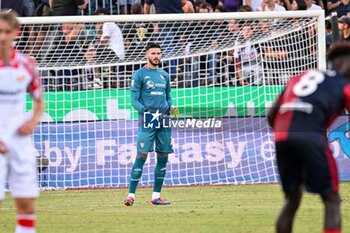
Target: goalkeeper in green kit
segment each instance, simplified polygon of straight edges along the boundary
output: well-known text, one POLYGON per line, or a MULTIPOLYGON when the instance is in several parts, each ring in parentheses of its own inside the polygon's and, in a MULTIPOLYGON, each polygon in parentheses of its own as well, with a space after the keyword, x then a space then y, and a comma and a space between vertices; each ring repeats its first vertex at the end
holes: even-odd
POLYGON ((148 43, 146 51, 147 64, 135 72, 132 77, 130 90, 131 94, 131 100, 132 106, 139 112, 139 123, 137 143, 137 155, 131 171, 130 185, 128 197, 124 201, 125 206, 133 206, 135 199, 135 192, 142 175, 143 167, 147 158, 148 152, 153 152, 155 143, 155 150, 157 154, 157 161, 154 172, 154 187, 152 197, 150 203, 156 205, 166 205, 171 204, 160 197, 160 193, 162 188, 166 171, 166 166, 168 159, 168 154, 173 152, 171 140, 171 130, 169 122, 169 113, 178 116, 178 109, 173 105, 170 93, 171 89, 169 77, 168 73, 159 68, 161 57, 161 48, 159 44, 155 43, 148 43))

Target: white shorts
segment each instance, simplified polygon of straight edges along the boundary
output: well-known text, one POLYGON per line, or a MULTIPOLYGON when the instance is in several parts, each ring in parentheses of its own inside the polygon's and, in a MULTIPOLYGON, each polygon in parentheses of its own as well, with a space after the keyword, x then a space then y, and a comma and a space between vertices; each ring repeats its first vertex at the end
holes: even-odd
POLYGON ((33 149, 33 145, 32 141, 31 136, 21 136, 17 135, 12 137, 9 141, 5 143, 9 150, 9 153, 5 154, 0 154, 0 200, 3 200, 5 197, 5 183, 8 177, 8 179, 13 198, 35 198, 39 196, 39 190, 37 182, 37 176, 36 159, 34 155, 33 149))

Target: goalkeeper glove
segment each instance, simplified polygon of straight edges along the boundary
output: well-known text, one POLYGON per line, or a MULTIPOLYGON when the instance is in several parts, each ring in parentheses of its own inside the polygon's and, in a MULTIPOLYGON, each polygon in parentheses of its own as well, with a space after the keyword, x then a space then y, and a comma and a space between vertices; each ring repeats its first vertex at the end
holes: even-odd
POLYGON ((178 107, 174 106, 171 106, 170 111, 171 115, 175 117, 176 118, 180 117, 179 116, 179 111, 178 107))

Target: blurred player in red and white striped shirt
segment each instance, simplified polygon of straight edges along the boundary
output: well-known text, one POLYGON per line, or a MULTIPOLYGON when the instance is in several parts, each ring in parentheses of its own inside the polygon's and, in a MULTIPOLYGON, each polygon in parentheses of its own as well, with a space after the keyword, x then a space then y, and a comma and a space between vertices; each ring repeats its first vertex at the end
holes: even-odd
POLYGON ((44 102, 42 98, 42 91, 39 76, 33 59, 17 51, 12 47, 12 43, 16 36, 19 28, 19 23, 14 12, 1 12, 0 15, 0 200, 4 199, 5 195, 4 186, 7 177, 11 186, 12 195, 15 200, 17 212, 17 218, 16 233, 36 233, 35 226, 36 218, 34 214, 34 199, 38 197, 39 191, 37 184, 36 161, 33 151, 33 146, 31 136, 39 122, 44 109, 44 102), (33 113, 29 118, 25 113, 26 92, 30 93, 34 103, 33 113))

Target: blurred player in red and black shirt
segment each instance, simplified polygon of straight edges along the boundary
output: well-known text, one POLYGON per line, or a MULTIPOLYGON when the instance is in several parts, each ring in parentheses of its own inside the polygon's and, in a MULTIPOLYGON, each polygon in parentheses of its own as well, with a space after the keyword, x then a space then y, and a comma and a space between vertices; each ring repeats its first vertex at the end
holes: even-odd
POLYGON ((332 70, 322 71, 312 70, 297 76, 290 80, 284 91, 279 95, 268 115, 268 120, 273 129, 275 134, 277 162, 285 198, 285 203, 277 221, 277 233, 291 232, 294 218, 300 203, 304 185, 308 192, 320 194, 325 207, 325 214, 324 233, 341 233, 340 198, 338 193, 339 185, 337 167, 328 144, 327 135, 327 129, 335 119, 343 112, 344 108, 350 109, 350 43, 340 43, 330 50, 328 57, 332 70))

